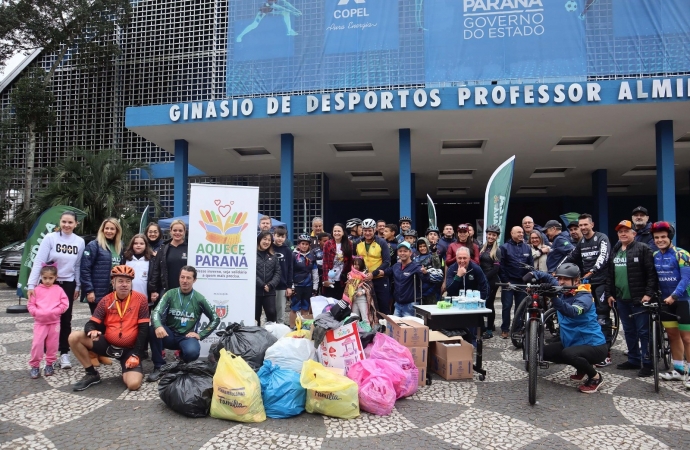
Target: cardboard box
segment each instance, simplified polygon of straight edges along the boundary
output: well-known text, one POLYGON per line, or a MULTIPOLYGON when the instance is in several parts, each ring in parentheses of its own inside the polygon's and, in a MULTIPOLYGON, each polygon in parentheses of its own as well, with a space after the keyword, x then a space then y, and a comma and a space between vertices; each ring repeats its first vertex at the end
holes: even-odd
POLYGON ((426 384, 427 369, 425 368, 418 368, 418 386, 425 386, 426 384))
POLYGON ((415 364, 416 368, 426 368, 428 364, 429 347, 408 347, 413 357, 415 364))
POLYGON ((324 339, 320 345, 317 352, 319 361, 327 368, 332 367, 344 369, 346 374, 350 367, 355 363, 365 358, 361 341, 359 337, 357 323, 352 323, 333 330, 329 330, 326 334, 324 339))
POLYGON ((428 347, 429 339, 429 328, 419 322, 412 320, 378 313, 387 321, 387 334, 401 344, 407 347, 428 347))
POLYGON ((430 348, 432 364, 432 370, 443 378, 447 380, 468 379, 473 377, 473 356, 474 348, 470 343, 459 338, 451 338, 441 335, 445 339, 433 341, 430 348))

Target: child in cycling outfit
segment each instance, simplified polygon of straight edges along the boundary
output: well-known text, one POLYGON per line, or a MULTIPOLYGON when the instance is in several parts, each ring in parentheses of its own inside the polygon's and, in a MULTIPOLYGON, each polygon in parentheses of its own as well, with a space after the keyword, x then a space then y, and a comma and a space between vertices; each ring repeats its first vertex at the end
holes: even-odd
POLYGON ((69 301, 63 289, 59 285, 54 284, 57 278, 57 268, 53 265, 44 265, 40 271, 40 277, 41 283, 37 285, 29 299, 27 306, 28 311, 35 320, 32 341, 30 364, 31 368, 30 372, 31 378, 36 379, 40 374, 40 363, 43 358, 45 348, 45 356, 46 364, 44 370, 44 376, 52 376, 54 372, 53 364, 56 360, 60 329, 60 316, 68 309, 69 301))

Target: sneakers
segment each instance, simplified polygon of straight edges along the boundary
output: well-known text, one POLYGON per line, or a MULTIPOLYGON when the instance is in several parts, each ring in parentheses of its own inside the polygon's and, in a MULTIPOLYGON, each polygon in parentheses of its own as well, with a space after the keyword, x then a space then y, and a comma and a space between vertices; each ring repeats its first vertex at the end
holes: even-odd
POLYGON ((71 369, 72 365, 69 356, 69 354, 65 353, 60 356, 60 365, 62 369, 71 369))
POLYGON ((677 370, 674 369, 670 371, 665 373, 660 373, 659 376, 662 380, 667 381, 682 381, 684 378, 682 374, 677 371, 677 370))
POLYGON ((595 367, 600 368, 608 366, 612 364, 611 358, 610 357, 606 357, 605 360, 599 363, 595 364, 595 367))
POLYGON ((82 391, 93 385, 97 384, 101 382, 101 377, 97 372, 94 374, 87 372, 83 378, 79 381, 73 385, 73 391, 82 391))
POLYGON ((577 374, 570 375, 570 380, 575 381, 581 381, 584 379, 585 375, 584 373, 580 374, 581 373, 575 373, 577 374))
POLYGON ((162 374, 160 370, 160 368, 155 368, 154 366, 154 371, 149 374, 146 378, 147 382, 155 382, 159 380, 162 376, 162 374))
POLYGON ((509 333, 505 331, 502 331, 501 334, 501 338, 504 339, 508 339, 509 337, 509 333))
POLYGON ((30 375, 32 379, 36 379, 39 378, 40 374, 40 368, 38 367, 32 367, 30 371, 30 375))
POLYGON ((489 330, 487 330, 482 334, 482 338, 485 339, 489 339, 493 338, 493 331, 489 330))
POLYGON ((46 364, 46 366, 44 368, 44 376, 46 377, 55 375, 54 374, 54 368, 52 364, 46 364))
POLYGON ((643 366, 638 372, 638 377, 649 377, 653 375, 653 371, 652 367, 647 366, 643 366))
POLYGON ((634 364, 633 364, 628 361, 619 364, 615 367, 619 370, 639 370, 641 366, 634 364))
POLYGON ((588 394, 595 393, 603 383, 603 375, 598 372, 600 378, 596 379, 588 378, 586 382, 578 387, 579 391, 588 394))

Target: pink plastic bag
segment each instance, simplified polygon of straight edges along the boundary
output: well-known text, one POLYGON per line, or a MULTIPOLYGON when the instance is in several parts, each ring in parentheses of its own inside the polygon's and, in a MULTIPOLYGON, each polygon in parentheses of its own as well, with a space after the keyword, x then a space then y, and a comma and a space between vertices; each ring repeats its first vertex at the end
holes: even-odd
POLYGON ((396 392, 391 381, 388 377, 380 376, 369 376, 366 380, 359 388, 359 396, 360 408, 365 411, 378 415, 389 415, 392 411, 394 407, 396 399, 396 392))
POLYGON ((362 387, 369 378, 374 377, 383 377, 391 381, 395 394, 396 399, 401 398, 403 393, 407 391, 408 377, 407 373, 395 362, 383 360, 371 359, 367 359, 356 363, 350 367, 347 376, 354 381, 360 386, 360 395, 362 387))
POLYGON ((370 353, 370 358, 376 360, 384 360, 393 362, 399 365, 405 373, 407 377, 402 387, 402 391, 398 398, 410 396, 416 392, 418 387, 418 380, 419 372, 415 365, 414 360, 409 349, 399 343, 392 338, 382 333, 377 333, 373 342, 373 347, 370 353))

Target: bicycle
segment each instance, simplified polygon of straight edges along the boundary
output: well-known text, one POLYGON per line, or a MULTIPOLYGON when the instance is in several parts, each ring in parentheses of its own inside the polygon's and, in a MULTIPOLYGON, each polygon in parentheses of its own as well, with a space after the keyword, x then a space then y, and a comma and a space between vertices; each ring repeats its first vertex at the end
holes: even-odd
MULTIPOLYGON (((618 311, 615 305, 612 309, 613 317, 611 325, 600 324, 605 337, 610 334, 611 339, 609 345, 609 350, 616 343, 620 328, 620 319, 618 311)), ((519 349, 523 348, 523 344, 525 329, 524 322, 515 319, 511 324, 509 332, 511 341, 515 347, 519 349)), ((550 308, 544 316, 544 321, 554 340, 559 336, 557 322, 557 317, 555 309, 550 308)), ((515 317, 518 318, 524 315, 526 306, 525 297, 516 310, 515 317)))
POLYGON ((648 349, 652 361, 655 393, 659 393, 659 360, 661 359, 664 365, 665 370, 669 370, 671 366, 671 353, 669 341, 662 324, 661 317, 661 313, 679 319, 679 316, 666 311, 662 311, 658 301, 651 302, 642 303, 642 307, 646 308, 646 311, 641 311, 628 315, 632 318, 637 315, 645 313, 649 314, 649 321, 650 335, 648 349))
MULTIPOLYGON (((507 283, 498 283, 500 287, 523 292, 527 295, 520 306, 524 306, 524 324, 525 334, 522 342, 527 342, 527 346, 523 345, 523 359, 529 375, 528 392, 528 400, 531 405, 536 404, 537 382, 537 368, 547 369, 550 363, 543 360, 546 330, 558 325, 553 323, 547 324, 544 319, 544 314, 548 310, 549 300, 548 295, 557 295, 562 289, 561 287, 542 284, 533 284, 519 285, 507 283)), ((518 321, 520 317, 516 314, 514 321, 518 321)))

